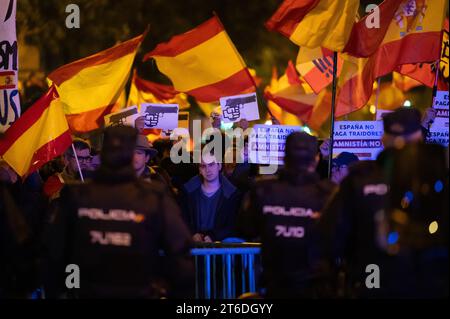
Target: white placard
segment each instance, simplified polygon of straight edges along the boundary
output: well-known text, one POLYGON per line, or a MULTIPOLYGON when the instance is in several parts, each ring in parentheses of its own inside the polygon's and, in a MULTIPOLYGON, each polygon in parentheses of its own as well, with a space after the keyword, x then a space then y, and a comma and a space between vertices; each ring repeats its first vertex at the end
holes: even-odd
POLYGON ((156 128, 166 130, 172 130, 178 127, 178 118, 179 108, 178 104, 147 104, 141 104, 141 113, 144 117, 144 127, 147 129, 151 129, 156 128))
POLYGON ((135 121, 140 115, 137 106, 132 106, 115 113, 109 114, 104 117, 105 122, 105 126, 126 125, 134 127, 135 125, 135 121))
POLYGON ((225 123, 239 122, 242 118, 248 121, 260 120, 257 99, 256 93, 250 93, 252 94, 247 94, 225 97, 220 98, 220 103, 222 111, 222 121, 225 123))
POLYGON ((16 34, 16 0, 4 1, 0 1, 0 48, 1 52, 0 65, 0 132, 4 132, 19 118, 21 109, 20 104, 18 88, 18 46, 16 34))
POLYGON ((381 140, 384 130, 382 121, 335 121, 333 152, 333 158, 343 152, 349 152, 355 154, 361 160, 375 160, 378 155, 383 149, 381 140))
POLYGON ((434 103, 433 108, 437 109, 436 117, 433 123, 430 128, 430 131, 427 137, 427 143, 439 144, 447 147, 449 143, 449 91, 438 91, 434 103))
POLYGON ((285 146, 286 139, 288 135, 295 131, 301 131, 301 127, 297 126, 271 125, 255 125, 253 128, 253 132, 249 138, 249 159, 251 163, 260 164, 271 164, 282 165, 284 164, 285 146))

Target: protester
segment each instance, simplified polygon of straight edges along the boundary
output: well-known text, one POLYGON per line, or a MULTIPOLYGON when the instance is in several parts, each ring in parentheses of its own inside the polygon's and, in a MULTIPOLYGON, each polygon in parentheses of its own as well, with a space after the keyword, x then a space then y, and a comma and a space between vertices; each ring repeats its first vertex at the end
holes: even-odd
POLYGON ((91 170, 91 148, 90 144, 87 140, 79 139, 74 139, 73 144, 76 153, 76 157, 71 147, 65 152, 63 157, 64 169, 61 173, 57 173, 47 179, 44 185, 44 194, 50 199, 54 199, 58 197, 61 190, 66 183, 73 181, 81 180, 80 170, 81 168, 81 173, 91 170))
POLYGON ((244 194, 249 190, 255 179, 258 173, 258 165, 250 163, 249 158, 249 147, 248 138, 244 138, 244 144, 242 150, 236 147, 228 150, 225 155, 225 159, 229 158, 233 158, 233 162, 229 163, 225 160, 224 167, 224 173, 231 183, 236 186, 241 193, 244 194))
POLYGON ((137 177, 150 182, 155 179, 162 181, 153 169, 149 166, 147 166, 151 158, 155 157, 158 151, 152 147, 145 135, 138 135, 135 151, 134 150, 133 164, 135 171, 137 177))
POLYGON ((318 267, 316 270, 315 233, 314 226, 319 216, 319 212, 334 188, 333 182, 321 181, 315 170, 319 159, 317 152, 318 146, 316 138, 303 132, 295 132, 287 137, 285 151, 285 166, 279 177, 257 182, 245 199, 238 218, 238 228, 245 239, 253 240, 257 239, 262 241, 262 259, 264 271, 264 282, 267 287, 267 298, 293 298, 318 296, 319 292, 316 283, 322 279, 318 267))
POLYGON ((348 174, 349 170, 349 166, 359 161, 359 159, 355 154, 347 152, 341 152, 337 157, 333 159, 332 163, 331 182, 332 180, 335 184, 339 185, 342 181, 348 174))
MULTIPOLYGON (((343 297, 382 297, 398 298, 439 297, 447 293, 436 283, 446 279, 448 275, 439 267, 433 271, 431 265, 437 265, 441 255, 433 254, 427 242, 430 235, 423 232, 429 226, 419 223, 422 231, 417 232, 417 223, 404 223, 405 232, 413 234, 417 245, 406 247, 397 246, 393 251, 387 248, 385 242, 402 245, 407 238, 398 238, 398 232, 390 232, 387 221, 394 219, 400 222, 423 220, 425 215, 431 217, 439 214, 448 215, 448 210, 431 211, 430 201, 415 201, 418 192, 427 191, 421 195, 426 197, 432 194, 421 181, 428 179, 427 173, 433 167, 440 172, 432 176, 439 176, 445 191, 445 169, 438 168, 445 165, 443 150, 441 161, 435 151, 428 148, 438 146, 421 144, 423 140, 420 112, 414 109, 401 108, 383 117, 384 133, 382 139, 385 149, 378 157, 376 161, 366 161, 358 163, 350 168, 349 174, 342 182, 339 190, 324 209, 319 224, 320 233, 324 243, 322 252, 332 267, 346 273, 347 278, 343 297), (399 192, 396 175, 400 166, 404 176, 409 176, 409 191, 403 188, 404 206, 396 210, 389 204, 394 193, 399 192), (372 290, 367 284, 366 266, 375 265, 380 268, 381 285, 372 290), (418 162, 428 155, 429 161, 418 162), (408 156, 400 155, 408 151, 408 156), (398 165, 400 157, 403 161, 398 165)), ((443 260, 448 262, 448 256, 444 256, 443 260)), ((443 204, 435 203, 441 209, 443 204)))
POLYGON ((70 295, 82 298, 160 298, 163 290, 169 289, 169 296, 180 297, 190 297, 193 280, 193 262, 188 256, 191 239, 188 229, 181 218, 181 214, 177 205, 163 185, 155 181, 149 183, 137 178, 133 165, 133 160, 137 136, 137 132, 134 128, 123 126, 106 128, 101 156, 101 165, 92 182, 81 184, 69 184, 62 190, 60 205, 50 215, 50 225, 46 238, 46 244, 48 252, 45 270, 47 296, 52 298, 59 297, 65 290, 65 267, 69 264, 76 264, 81 271, 80 289, 69 291, 70 295), (166 270, 165 277, 169 286, 160 286, 158 273, 166 270), (164 265, 160 256, 160 250, 164 251, 167 261, 164 265))
POLYGON ((192 178, 189 182, 185 184, 180 195, 180 201, 183 211, 183 215, 193 234, 193 240, 196 242, 204 242, 221 241, 227 238, 235 236, 235 219, 240 203, 240 194, 236 188, 228 180, 221 172, 222 166, 218 158, 207 152, 203 154, 199 168, 199 175, 192 178))

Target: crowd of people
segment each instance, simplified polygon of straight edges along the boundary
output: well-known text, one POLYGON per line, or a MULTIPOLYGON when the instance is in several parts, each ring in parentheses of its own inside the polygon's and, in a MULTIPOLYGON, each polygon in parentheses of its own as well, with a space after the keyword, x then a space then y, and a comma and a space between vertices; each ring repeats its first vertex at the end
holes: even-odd
MULTIPOLYGON (((360 161, 355 154, 342 153, 333 160, 330 178, 328 174, 329 140, 322 141, 303 132, 292 133, 286 140, 284 164, 274 175, 259 175, 258 165, 248 162, 249 141, 245 140, 241 163, 223 163, 222 157, 205 151, 199 164, 186 163, 174 164, 170 158, 171 140, 161 140, 151 143, 139 128, 124 126, 109 127, 104 130, 101 148, 95 149, 89 140, 77 138, 63 156, 54 160, 22 181, 5 162, 0 162, 0 298, 30 298, 37 293, 48 298, 134 298, 193 297, 194 264, 189 252, 195 243, 223 242, 231 238, 262 243, 262 283, 267 298, 401 297, 448 297, 448 148, 423 143, 430 119, 426 115, 424 124, 419 111, 411 108, 400 108, 384 117, 383 151, 375 161, 360 161), (67 289, 65 268, 70 263, 80 267, 82 280, 80 289, 67 289), (380 268, 381 283, 374 289, 367 284, 367 265, 375 265, 380 268)), ((217 115, 212 124, 217 127, 217 115)))

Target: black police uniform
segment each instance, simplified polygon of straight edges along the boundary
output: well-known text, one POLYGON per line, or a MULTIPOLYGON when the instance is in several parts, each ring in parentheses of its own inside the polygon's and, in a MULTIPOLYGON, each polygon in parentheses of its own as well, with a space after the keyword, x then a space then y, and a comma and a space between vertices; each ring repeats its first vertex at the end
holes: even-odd
MULTIPOLYGON (((127 171, 116 171, 113 176, 98 174, 92 182, 87 184, 70 185, 62 190, 59 210, 55 213, 55 218, 48 242, 50 249, 51 267, 61 276, 67 264, 75 264, 79 266, 81 274, 81 288, 76 292, 79 297, 135 297, 139 298, 158 297, 159 292, 153 285, 157 281, 162 262, 159 252, 162 248, 170 259, 171 275, 174 292, 183 295, 188 294, 193 282, 192 272, 194 267, 188 257, 191 237, 187 227, 182 220, 180 211, 169 192, 163 185, 157 182, 149 183, 136 178, 133 169, 127 171)), ((59 277, 58 286, 65 282, 59 277)))
POLYGON ((312 287, 321 274, 316 272, 315 227, 319 212, 336 185, 328 181, 321 181, 318 174, 314 173, 300 172, 295 173, 283 171, 278 178, 274 178, 257 182, 246 197, 238 221, 238 227, 242 235, 248 239, 260 238, 262 243, 263 278, 267 285, 267 296, 277 298, 313 297, 312 287))
POLYGON ((106 128, 101 160, 102 164, 90 183, 68 185, 63 190, 56 209, 50 216, 51 224, 46 242, 48 250, 46 294, 51 297, 57 296, 67 279, 64 271, 67 265, 74 264, 78 266, 80 271, 80 289, 71 289, 70 293, 82 298, 156 298, 161 296, 160 270, 166 271, 169 287, 163 285, 164 289, 170 288, 171 296, 185 297, 191 294, 194 281, 193 263, 188 253, 191 243, 191 234, 182 219, 180 210, 167 188, 158 182, 149 183, 136 177, 132 161, 137 131, 129 127, 106 128), (164 262, 160 257, 161 249, 165 255, 164 262))
POLYGON ((10 192, 10 185, 0 184, 0 298, 24 298, 28 288, 31 283, 25 281, 30 280, 31 267, 34 260, 30 258, 32 251, 29 244, 32 235, 31 229, 24 213, 19 207, 10 192))
POLYGON ((342 267, 346 274, 345 297, 389 298, 434 297, 448 294, 448 273, 441 265, 449 264, 445 247, 448 246, 448 233, 430 237, 427 226, 434 220, 438 220, 444 230, 448 224, 448 208, 444 194, 448 190, 445 175, 443 149, 435 145, 416 144, 408 146, 400 150, 390 149, 383 151, 375 161, 366 161, 358 163, 350 169, 350 173, 341 184, 339 189, 324 209, 319 224, 320 239, 325 241, 320 250, 334 266, 342 267), (367 285, 366 280, 374 273, 370 265, 376 265, 379 270, 379 286, 367 285), (432 186, 439 181, 443 182, 440 194, 436 194, 432 186), (442 278, 446 283, 443 287, 442 278), (428 193, 423 193, 426 187, 428 193))

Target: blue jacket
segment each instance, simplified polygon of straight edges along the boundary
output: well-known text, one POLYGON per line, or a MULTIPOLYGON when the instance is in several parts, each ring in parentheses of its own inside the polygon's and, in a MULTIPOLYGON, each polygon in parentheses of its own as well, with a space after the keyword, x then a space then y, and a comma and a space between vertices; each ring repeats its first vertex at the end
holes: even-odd
MULTIPOLYGON (((229 237, 234 237, 236 233, 235 228, 235 223, 237 212, 239 208, 241 200, 241 195, 237 189, 223 174, 220 178, 221 180, 221 192, 215 218, 213 229, 204 234, 210 236, 213 241, 220 241, 229 237)), ((201 180, 200 176, 196 176, 184 185, 180 195, 180 205, 182 209, 183 216, 190 229, 193 234, 200 232, 197 228, 196 220, 200 210, 197 199, 200 195, 201 189, 201 180)))

